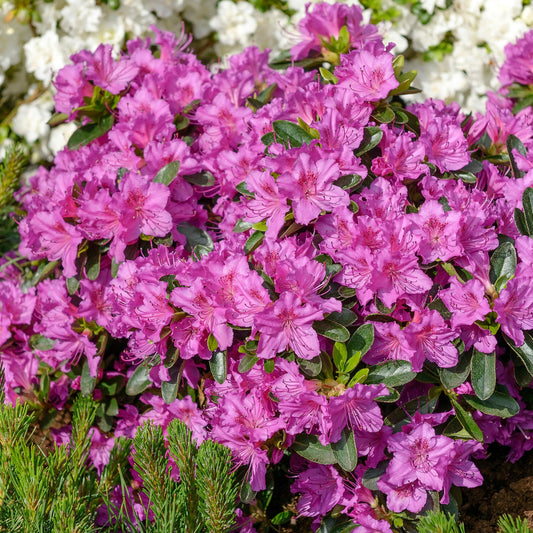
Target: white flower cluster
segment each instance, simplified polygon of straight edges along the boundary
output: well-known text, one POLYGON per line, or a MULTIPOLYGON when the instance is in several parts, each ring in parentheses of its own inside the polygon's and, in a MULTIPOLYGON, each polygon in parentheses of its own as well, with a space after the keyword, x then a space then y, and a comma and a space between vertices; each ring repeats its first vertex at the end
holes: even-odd
MULTIPOLYGON (((13 131, 31 143, 36 143, 36 158, 53 155, 73 128, 72 124, 55 130, 52 135, 45 123, 52 113, 53 103, 50 90, 37 98, 27 98, 36 90, 27 88, 37 80, 43 88, 49 88, 54 74, 69 61, 70 55, 82 49, 94 50, 101 43, 112 44, 118 52, 127 38, 149 34, 149 25, 154 24, 163 29, 179 32, 184 20, 188 22, 197 40, 216 32, 215 53, 221 58, 241 51, 251 45, 272 49, 274 53, 291 46, 291 37, 295 32, 294 27, 305 14, 305 5, 311 0, 286 0, 287 7, 295 14, 290 18, 276 7, 262 12, 246 0, 117 0, 117 10, 110 7, 111 0, 34 0, 35 11, 31 24, 22 24, 10 15, 17 10, 9 1, 0 0, 0 82, 3 96, 16 95, 21 100, 31 100, 20 106, 11 124, 13 131)), ((410 58, 405 67, 419 71, 415 85, 423 89, 422 98, 432 97, 460 103, 463 107, 474 111, 483 109, 486 91, 497 87, 495 69, 504 59, 503 50, 506 43, 516 41, 533 23, 533 6, 523 6, 522 0, 457 0, 420 0, 417 5, 425 10, 428 20, 421 20, 413 11, 413 3, 382 0, 382 9, 394 8, 399 15, 379 25, 386 39, 397 43, 395 53, 405 53, 410 58), (443 42, 447 43, 446 53, 438 60, 425 61, 443 42)), ((360 5, 359 0, 336 0, 351 5, 360 5)), ((368 21, 372 14, 368 9, 365 14, 368 21)))

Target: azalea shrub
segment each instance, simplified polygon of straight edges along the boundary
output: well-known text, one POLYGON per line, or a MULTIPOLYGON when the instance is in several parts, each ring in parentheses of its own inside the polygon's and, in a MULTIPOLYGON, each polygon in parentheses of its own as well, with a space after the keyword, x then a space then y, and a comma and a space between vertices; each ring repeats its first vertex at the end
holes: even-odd
MULTIPOLYGON (((493 441, 509 447, 512 462, 531 448, 533 356, 533 165, 528 154, 533 146, 533 113, 531 106, 529 35, 506 48, 507 60, 500 73, 501 91, 489 94, 485 114, 465 114, 458 105, 435 100, 406 105, 403 96, 417 92, 414 71, 405 71, 403 56, 395 56, 357 6, 317 4, 298 25, 299 43, 276 58, 253 47, 229 59, 229 66, 211 73, 188 49, 191 39, 154 28, 152 37, 132 39, 117 61, 109 44, 75 54, 55 79, 55 124, 70 122, 77 128, 50 167, 41 167, 17 194, 22 210, 17 220, 21 241, 18 253, 5 254, 0 267, 0 358, 6 374, 5 394, 8 402, 24 401, 35 410, 43 430, 69 408, 78 392, 98 402, 88 455, 98 473, 103 471, 116 439, 133 436, 148 421, 166 430, 174 418, 185 422, 197 444, 212 440, 230 448, 240 482, 238 520, 245 532, 308 518, 319 531, 397 531, 414 527, 419 516, 441 507, 456 513, 458 489, 479 486, 483 481, 475 462, 493 441), (296 504, 283 506, 275 497, 282 493, 296 504)), ((115 504, 133 506, 143 473, 131 470, 130 489, 114 491, 115 504)), ((53 429, 55 441, 69 443, 69 424, 53 429)))

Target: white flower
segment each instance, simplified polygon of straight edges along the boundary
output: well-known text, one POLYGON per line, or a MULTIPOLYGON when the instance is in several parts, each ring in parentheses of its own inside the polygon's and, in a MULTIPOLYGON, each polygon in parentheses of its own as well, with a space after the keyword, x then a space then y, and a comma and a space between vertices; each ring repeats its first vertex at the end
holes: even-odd
POLYGON ((252 42, 262 50, 267 48, 272 50, 273 54, 279 53, 282 49, 290 47, 288 36, 286 29, 289 24, 289 18, 283 13, 277 9, 273 9, 264 13, 259 12, 256 14, 257 20, 257 28, 253 35, 252 42))
POLYGON ((30 104, 24 104, 19 107, 11 125, 14 132, 18 135, 25 138, 30 144, 32 144, 47 134, 49 130, 47 123, 52 114, 49 106, 44 106, 37 101, 30 104))
POLYGON ((102 11, 100 7, 96 6, 94 0, 67 0, 67 5, 61 11, 61 28, 68 33, 75 34, 86 32, 95 32, 99 25, 100 20, 102 17, 102 11))
POLYGON ((48 149, 52 155, 57 154, 60 150, 64 149, 68 140, 72 134, 77 128, 77 125, 73 122, 71 122, 66 124, 62 124, 51 129, 47 145, 48 149))
POLYGON ((244 1, 240 1, 235 3, 230 0, 222 0, 218 5, 217 15, 209 21, 210 27, 218 33, 218 39, 221 44, 231 47, 238 45, 244 48, 249 41, 250 37, 257 28, 257 21, 254 16, 256 11, 252 5, 244 1))
POLYGON ((43 81, 45 85, 49 85, 53 76, 66 62, 66 57, 60 45, 58 34, 50 29, 41 36, 30 39, 24 46, 24 50, 26 57, 26 70, 31 73, 39 80, 43 81))

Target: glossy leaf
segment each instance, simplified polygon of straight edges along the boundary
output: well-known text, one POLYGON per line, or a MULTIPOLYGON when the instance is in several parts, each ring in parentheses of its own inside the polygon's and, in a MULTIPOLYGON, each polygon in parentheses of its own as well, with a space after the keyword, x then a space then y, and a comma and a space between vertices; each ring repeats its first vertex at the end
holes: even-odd
POLYGON ((477 397, 481 400, 486 400, 493 394, 496 384, 496 359, 495 352, 488 354, 480 352, 474 348, 471 363, 471 382, 477 397))
POLYGON ((193 252, 197 253, 197 255, 205 255, 214 249, 213 241, 207 232, 188 223, 180 223, 176 229, 186 237, 188 248, 193 252))
POLYGON ((328 319, 325 319, 321 321, 316 321, 313 323, 313 327, 317 333, 325 337, 337 342, 345 342, 349 339, 350 335, 348 330, 343 326, 328 319))
POLYGON ((497 249, 492 254, 490 261, 490 280, 497 291, 501 290, 510 279, 514 276, 517 263, 517 258, 515 248, 511 242, 505 241, 499 245, 497 249))
POLYGON ((511 396, 506 388, 502 386, 498 386, 498 388, 488 399, 482 400, 475 396, 471 395, 463 395, 462 398, 471 406, 475 409, 489 415, 496 416, 502 418, 506 418, 514 416, 519 413, 520 407, 516 400, 511 396))
POLYGON ((153 179, 153 183, 161 183, 166 185, 170 185, 177 176, 180 166, 180 161, 172 161, 160 169, 157 173, 153 179))
POLYGON ((304 359, 297 357, 296 361, 301 370, 305 374, 309 377, 314 377, 319 375, 322 370, 323 365, 322 363, 322 359, 319 355, 310 359, 304 359))
POLYGON ((214 176, 210 171, 204 171, 189 175, 184 175, 183 178, 184 180, 193 185, 200 187, 210 187, 214 185, 216 181, 214 176))
POLYGON ((522 345, 517 347, 512 339, 507 336, 508 335, 502 334, 505 340, 509 346, 519 358, 530 375, 533 376, 533 337, 530 331, 524 331, 524 337, 525 341, 522 345))
POLYGON ((326 465, 335 464, 337 459, 330 444, 325 446, 320 443, 316 435, 301 434, 296 437, 292 447, 299 455, 312 462, 326 465))
POLYGON ((30 347, 42 351, 47 351, 51 350, 54 346, 57 340, 47 338, 43 335, 39 334, 35 334, 30 336, 29 343, 30 347))
POLYGON ((92 280, 96 280, 100 274, 101 252, 100 246, 90 242, 87 252, 87 258, 85 266, 85 271, 87 279, 92 280))
POLYGON ((483 433, 479 427, 473 419, 472 414, 466 411, 454 398, 450 398, 453 407, 457 418, 465 430, 475 439, 480 442, 483 442, 483 433))
POLYGON ((467 352, 459 355, 459 360, 456 366, 449 368, 439 368, 438 370, 440 379, 443 386, 448 389, 453 389, 459 386, 466 381, 470 373, 471 367, 470 363, 471 359, 471 352, 467 352))
POLYGON ((150 372, 150 368, 145 365, 141 364, 137 366, 133 373, 130 377, 126 385, 125 391, 127 395, 135 396, 143 392, 148 388, 149 388, 152 382, 149 376, 150 372))
POLYGON ((263 241, 265 233, 260 231, 255 231, 247 240, 244 246, 244 251, 247 256, 254 251, 263 241))
POLYGON ((348 472, 352 472, 357 465, 358 457, 354 434, 353 431, 347 432, 349 431, 344 430, 341 435, 341 439, 335 443, 331 443, 331 448, 337 462, 341 468, 348 472))
POLYGON ((347 349, 345 344, 343 343, 336 342, 334 345, 332 354, 335 365, 338 370, 343 370, 346 362, 347 356, 347 349))
POLYGON ((416 377, 416 373, 412 371, 411 363, 403 360, 391 360, 379 365, 371 367, 369 374, 366 380, 366 384, 383 384, 389 387, 396 387, 411 382, 416 377))
POLYGON ((219 384, 223 384, 225 382, 227 375, 227 356, 225 351, 220 350, 216 350, 213 354, 209 362, 209 366, 212 374, 214 378, 219 384))
POLYGON ((350 372, 357 367, 361 359, 371 347, 374 341, 374 327, 372 323, 366 323, 359 327, 352 335, 347 344, 347 359, 345 369, 346 372, 350 372))
POLYGON ((364 127, 364 132, 363 139, 359 147, 355 153, 356 156, 360 156, 365 153, 369 151, 373 148, 379 144, 383 136, 383 131, 378 127, 376 126, 364 127))
POLYGON ((67 143, 67 148, 70 150, 76 150, 87 145, 94 140, 100 137, 112 128, 114 120, 113 115, 108 115, 96 122, 92 122, 79 127, 70 137, 67 143))
POLYGON ((281 143, 288 142, 291 147, 300 147, 304 144, 310 144, 314 139, 311 135, 298 125, 289 121, 283 120, 278 120, 273 122, 273 128, 276 142, 281 143))
POLYGON ((506 143, 508 153, 511 166, 512 173, 515 178, 522 178, 525 173, 519 169, 514 155, 513 150, 516 150, 519 154, 524 156, 527 155, 527 151, 524 145, 520 139, 512 134, 508 136, 506 143))
POLYGON ((523 211, 525 216, 525 220, 528 228, 530 232, 529 235, 533 235, 533 188, 527 187, 524 191, 522 195, 522 199, 523 211))

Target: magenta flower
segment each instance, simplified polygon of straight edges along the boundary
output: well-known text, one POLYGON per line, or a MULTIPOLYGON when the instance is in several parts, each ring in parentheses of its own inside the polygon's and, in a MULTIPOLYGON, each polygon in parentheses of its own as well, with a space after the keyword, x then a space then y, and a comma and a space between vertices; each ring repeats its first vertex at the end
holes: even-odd
POLYGON ((485 296, 485 291, 481 281, 474 279, 468 280, 465 284, 461 284, 454 276, 450 284, 450 288, 439 292, 440 297, 448 309, 452 313, 451 320, 451 324, 453 328, 462 325, 470 326, 477 320, 483 320, 485 315, 491 312, 490 306, 485 296))
POLYGON ((284 292, 274 304, 257 315, 254 320, 254 330, 261 334, 257 351, 258 356, 264 358, 272 358, 278 353, 288 348, 292 349, 299 358, 310 359, 320 354, 318 336, 312 326, 314 320, 321 320, 324 316, 322 311, 308 304, 303 304, 294 292, 284 292))
POLYGON ((347 54, 341 55, 341 64, 335 68, 335 74, 339 80, 337 86, 351 89, 360 100, 373 102, 386 98, 390 91, 398 87, 399 83, 395 76, 392 65, 393 55, 388 52, 372 52, 365 50, 355 50, 347 54))
POLYGON ((86 66, 85 72, 85 76, 97 85, 113 94, 118 94, 127 87, 128 83, 132 81, 139 72, 139 68, 129 59, 122 58, 117 62, 112 57, 112 46, 101 44, 93 54, 86 50, 74 55, 71 59, 76 63, 85 62, 86 66))
POLYGON ((347 426, 353 429, 370 432, 377 432, 383 427, 383 420, 380 408, 375 401, 375 397, 388 394, 388 389, 383 385, 365 385, 357 382, 354 386, 346 390, 342 395, 330 398, 329 407, 330 416, 334 423, 330 436, 330 442, 337 442, 341 437, 342 430, 347 426))
POLYGON ((494 304, 494 310, 497 314, 502 331, 507 335, 515 342, 517 346, 521 346, 524 342, 524 335, 522 330, 528 330, 533 329, 533 287, 530 277, 515 277, 508 282, 506 286, 500 293, 494 304))

